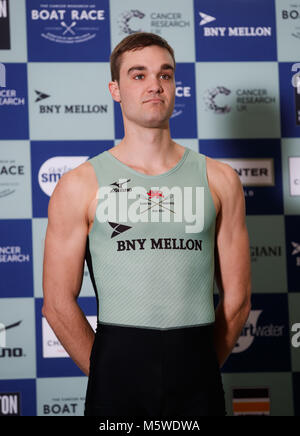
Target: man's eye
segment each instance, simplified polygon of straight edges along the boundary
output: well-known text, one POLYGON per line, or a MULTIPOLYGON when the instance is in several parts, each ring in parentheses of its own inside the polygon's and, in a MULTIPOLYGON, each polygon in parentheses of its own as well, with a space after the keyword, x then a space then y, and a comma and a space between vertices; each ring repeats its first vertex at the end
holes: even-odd
POLYGON ((144 77, 144 75, 143 74, 139 74, 133 77, 135 78, 133 79, 138 80, 142 77, 144 77))
POLYGON ((171 76, 167 74, 162 74, 161 77, 165 80, 167 80, 171 79, 171 76))

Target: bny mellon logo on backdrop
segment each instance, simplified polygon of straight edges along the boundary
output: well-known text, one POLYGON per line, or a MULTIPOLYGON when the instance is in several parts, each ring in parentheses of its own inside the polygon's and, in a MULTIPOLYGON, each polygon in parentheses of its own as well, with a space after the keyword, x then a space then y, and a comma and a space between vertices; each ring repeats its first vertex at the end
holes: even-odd
POLYGON ((203 36, 206 37, 272 37, 272 28, 269 26, 252 26, 248 27, 232 26, 205 26, 208 24, 217 20, 218 19, 205 13, 199 11, 199 15, 201 19, 199 23, 200 26, 203 26, 203 36))
MULTIPOLYGON (((63 114, 108 114, 108 104, 54 104, 56 103, 51 104, 48 99, 49 104, 39 104, 39 114, 52 114, 56 115, 63 114)), ((34 102, 39 103, 44 100, 52 97, 51 95, 43 91, 39 90, 35 90, 35 98, 34 102)))
POLYGON ((39 91, 35 90, 35 92, 37 95, 35 102, 38 102, 50 97, 50 95, 44 93, 39 91))
POLYGON ((213 21, 217 19, 216 18, 208 15, 202 12, 199 12, 199 14, 201 18, 201 20, 199 24, 201 25, 201 26, 213 21))

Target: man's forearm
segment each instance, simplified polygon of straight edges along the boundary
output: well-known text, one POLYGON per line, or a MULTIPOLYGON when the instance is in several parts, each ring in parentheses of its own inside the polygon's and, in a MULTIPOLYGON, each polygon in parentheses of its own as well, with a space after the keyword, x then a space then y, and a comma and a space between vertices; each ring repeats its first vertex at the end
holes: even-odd
POLYGON ((215 312, 214 342, 220 368, 222 367, 235 345, 248 318, 250 310, 250 305, 246 304, 239 308, 233 311, 232 308, 227 308, 224 300, 220 300, 215 312))
POLYGON ((67 304, 62 305, 63 309, 49 305, 47 306, 44 305, 42 312, 59 340, 72 359, 81 370, 87 375, 89 375, 89 361, 91 350, 95 336, 94 332, 76 301, 68 301, 67 304))

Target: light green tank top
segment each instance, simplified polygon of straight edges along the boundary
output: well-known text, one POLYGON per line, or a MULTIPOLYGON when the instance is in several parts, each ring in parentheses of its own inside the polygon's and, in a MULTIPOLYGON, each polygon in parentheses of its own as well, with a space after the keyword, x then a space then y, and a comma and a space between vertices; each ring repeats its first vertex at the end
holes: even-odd
POLYGON ((92 228, 87 238, 86 258, 97 299, 98 313, 98 321, 102 323, 126 326, 163 329, 211 324, 215 319, 213 299, 215 225, 216 211, 208 185, 206 170, 206 160, 204 155, 186 147, 184 154, 175 167, 162 174, 154 176, 140 173, 121 162, 107 150, 88 160, 95 170, 99 186, 97 207, 92 228))

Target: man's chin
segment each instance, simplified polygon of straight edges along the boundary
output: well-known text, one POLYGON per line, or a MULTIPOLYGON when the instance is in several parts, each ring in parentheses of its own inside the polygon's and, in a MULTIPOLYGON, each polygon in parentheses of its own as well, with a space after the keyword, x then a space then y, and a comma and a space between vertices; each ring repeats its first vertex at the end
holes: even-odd
POLYGON ((162 116, 153 116, 145 117, 142 121, 145 127, 154 128, 163 128, 168 127, 171 114, 169 115, 164 114, 166 115, 162 116))
POLYGON ((159 128, 164 129, 162 128, 167 128, 169 123, 168 122, 169 119, 164 119, 166 120, 144 120, 143 125, 144 127, 151 128, 159 128))

